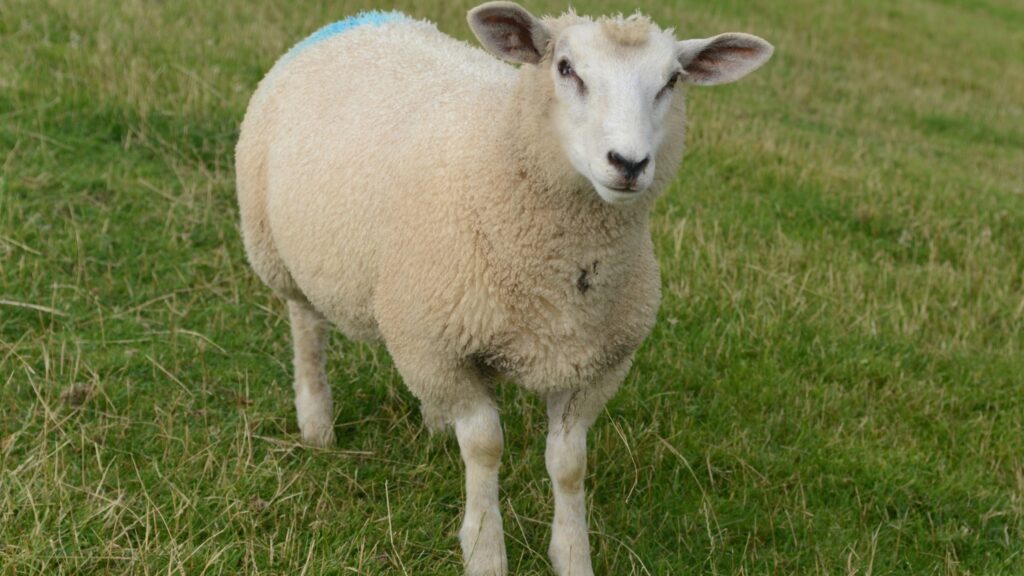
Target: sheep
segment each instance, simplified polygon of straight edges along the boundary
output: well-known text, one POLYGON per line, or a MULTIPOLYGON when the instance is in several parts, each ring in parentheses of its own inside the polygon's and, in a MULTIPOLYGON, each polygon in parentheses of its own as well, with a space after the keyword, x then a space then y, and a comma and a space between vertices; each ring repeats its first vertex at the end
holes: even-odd
POLYGON ((467 575, 508 573, 498 495, 498 475, 504 440, 493 389, 497 380, 512 381, 546 399, 549 418, 545 463, 553 483, 554 509, 549 555, 557 575, 592 575, 584 492, 587 431, 627 375, 635 351, 653 328, 660 301, 660 278, 648 224, 654 201, 675 176, 682 159, 685 117, 682 85, 713 85, 737 80, 766 62, 774 48, 759 37, 738 33, 680 41, 642 15, 590 18, 570 13, 539 19, 513 2, 487 2, 468 12, 470 28, 490 54, 441 33, 433 24, 393 12, 369 12, 324 28, 283 55, 260 83, 246 111, 236 152, 237 189, 245 251, 255 273, 287 303, 294 343, 294 390, 298 423, 304 443, 321 447, 334 443, 331 394, 325 375, 325 340, 329 323, 352 339, 383 342, 408 388, 418 398, 427 427, 453 426, 466 469, 466 504, 459 536, 467 575))

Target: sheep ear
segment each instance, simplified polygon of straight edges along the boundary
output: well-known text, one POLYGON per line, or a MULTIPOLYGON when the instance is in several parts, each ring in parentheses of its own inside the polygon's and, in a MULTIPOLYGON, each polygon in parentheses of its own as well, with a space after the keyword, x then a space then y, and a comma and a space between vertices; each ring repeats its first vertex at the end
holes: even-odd
POLYGON ((550 33, 544 24, 522 7, 512 2, 498 1, 484 3, 468 12, 468 19, 471 29, 484 47, 497 56, 510 62, 535 64, 540 61, 550 39, 550 33))
POLYGON ((774 49, 772 45, 759 37, 742 33, 726 33, 711 38, 683 40, 677 43, 678 59, 684 70, 683 80, 688 83, 698 85, 712 85, 728 83, 739 79, 758 68, 770 58, 774 49))

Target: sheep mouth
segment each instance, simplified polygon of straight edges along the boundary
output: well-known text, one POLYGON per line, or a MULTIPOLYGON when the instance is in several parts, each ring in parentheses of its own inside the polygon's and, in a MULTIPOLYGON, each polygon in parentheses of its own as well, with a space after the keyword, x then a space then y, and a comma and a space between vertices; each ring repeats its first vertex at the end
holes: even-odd
POLYGON ((637 193, 641 191, 639 187, 635 185, 629 185, 625 186, 606 186, 609 190, 621 193, 637 193))
POLYGON ((628 183, 620 181, 615 182, 615 184, 605 183, 595 179, 591 181, 597 194, 606 202, 610 204, 630 203, 642 197, 644 192, 650 187, 639 182, 628 183))

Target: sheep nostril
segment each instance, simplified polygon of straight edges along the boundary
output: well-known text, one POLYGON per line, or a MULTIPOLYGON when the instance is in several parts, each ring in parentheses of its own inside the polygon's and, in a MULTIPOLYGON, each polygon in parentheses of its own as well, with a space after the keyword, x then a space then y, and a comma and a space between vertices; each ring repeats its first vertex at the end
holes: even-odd
POLYGON ((636 175, 640 173, 646 168, 650 161, 650 156, 648 155, 643 159, 639 162, 635 164, 635 169, 636 175))
POLYGON ((608 154, 609 163, 616 167, 621 169, 626 162, 625 158, 619 154, 611 150, 608 154))
POLYGON ((626 180, 632 181, 636 179, 649 163, 651 159, 649 155, 639 161, 633 161, 626 158, 614 151, 610 151, 608 154, 609 163, 620 171, 626 180))

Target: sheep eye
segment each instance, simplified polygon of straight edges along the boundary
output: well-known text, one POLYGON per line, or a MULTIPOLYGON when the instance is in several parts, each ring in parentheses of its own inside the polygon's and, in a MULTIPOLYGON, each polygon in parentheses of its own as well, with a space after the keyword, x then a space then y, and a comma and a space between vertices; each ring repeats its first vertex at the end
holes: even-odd
POLYGON ((587 92, 586 86, 582 79, 578 76, 568 60, 562 59, 558 64, 558 71, 561 77, 574 80, 580 93, 585 95, 587 92))
POLYGON ((563 77, 570 77, 576 75, 570 63, 566 59, 562 59, 558 65, 558 70, 559 74, 563 77))
POLYGON ((676 72, 671 76, 666 84, 658 94, 656 98, 660 98, 661 97, 668 92, 674 89, 675 86, 681 75, 681 72, 676 72))

